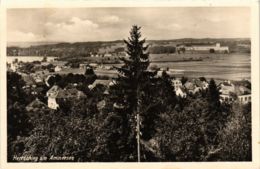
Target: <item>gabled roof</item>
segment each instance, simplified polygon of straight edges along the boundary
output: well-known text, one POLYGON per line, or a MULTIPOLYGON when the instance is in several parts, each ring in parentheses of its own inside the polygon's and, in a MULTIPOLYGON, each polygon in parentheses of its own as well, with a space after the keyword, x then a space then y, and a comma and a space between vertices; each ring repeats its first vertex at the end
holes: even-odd
POLYGON ((52 89, 51 87, 47 92, 47 96, 48 95, 51 97, 57 97, 58 94, 60 90, 62 90, 59 86, 55 85, 53 87, 52 85, 52 89))
POLYGON ((92 85, 96 86, 97 84, 101 84, 107 86, 109 85, 110 81, 111 80, 95 80, 93 84, 92 85))
POLYGON ((79 98, 86 97, 86 96, 83 92, 78 90, 75 88, 62 89, 56 85, 55 85, 50 89, 48 90, 47 94, 49 97, 56 98, 79 98))
POLYGON ((241 96, 242 95, 251 94, 251 90, 243 86, 235 86, 235 91, 236 95, 241 96))
POLYGON ((186 89, 190 90, 194 90, 195 89, 195 85, 191 82, 187 81, 184 85, 186 89))
POLYGON ((25 81, 26 85, 30 85, 28 86, 32 85, 35 85, 36 83, 33 77, 29 75, 25 75, 27 76, 23 76, 23 80, 25 81))
POLYGON ((29 110, 35 108, 39 108, 46 107, 46 104, 45 104, 38 99, 35 99, 35 100, 31 102, 31 103, 26 106, 26 109, 29 110))
POLYGON ((176 92, 179 92, 186 93, 184 87, 180 87, 176 89, 176 92))
POLYGON ((251 82, 247 80, 242 80, 240 81, 233 81, 233 84, 237 86, 251 87, 249 86, 251 86, 251 82))
POLYGON ((111 82, 111 80, 96 80, 92 83, 94 84, 89 85, 90 90, 91 89, 95 88, 97 84, 101 84, 105 86, 109 86, 111 82))
POLYGON ((230 82, 227 82, 225 81, 221 83, 221 85, 226 86, 230 86, 230 87, 234 85, 230 82))
POLYGON ((86 97, 86 96, 83 92, 76 89, 75 88, 71 88, 71 89, 60 90, 57 95, 56 98, 81 98, 86 97))

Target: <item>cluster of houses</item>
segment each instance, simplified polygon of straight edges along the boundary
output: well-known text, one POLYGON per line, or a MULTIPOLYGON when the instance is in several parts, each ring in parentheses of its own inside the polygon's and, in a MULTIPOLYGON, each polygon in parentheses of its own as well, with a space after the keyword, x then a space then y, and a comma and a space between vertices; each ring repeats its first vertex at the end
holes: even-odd
POLYGON ((115 56, 110 53, 105 53, 101 54, 99 53, 95 54, 91 53, 90 56, 91 57, 101 58, 104 57, 112 57, 115 56))
POLYGON ((75 74, 84 74, 86 69, 92 67, 90 68, 97 69, 102 69, 105 71, 109 70, 113 70, 113 67, 110 65, 106 65, 94 63, 81 63, 79 64, 79 68, 73 68, 69 65, 68 65, 66 61, 59 61, 45 62, 39 61, 36 63, 32 63, 33 67, 33 72, 24 72, 23 69, 28 63, 29 62, 14 61, 16 62, 7 63, 7 70, 13 72, 15 72, 21 75, 27 79, 28 79, 27 76, 30 76, 30 80, 31 79, 37 83, 40 82, 44 82, 44 79, 48 78, 48 76, 55 74, 59 74, 61 75, 70 73, 75 74), (48 67, 49 65, 49 69, 43 69, 43 67, 48 67))
POLYGON ((186 81, 184 84, 180 81, 182 80, 176 78, 172 80, 172 84, 174 87, 175 92, 177 96, 184 98, 188 97, 187 96, 187 94, 195 94, 203 90, 205 90, 207 89, 209 85, 207 81, 198 79, 194 79, 186 81))
MULTIPOLYGON (((63 72, 68 73, 69 73, 70 69, 72 71, 71 73, 73 73, 73 71, 77 71, 77 73, 81 72, 80 74, 85 73, 82 70, 86 69, 86 67, 91 67, 95 69, 97 68, 100 69, 108 70, 112 70, 113 68, 111 65, 94 63, 81 63, 79 64, 79 68, 73 68, 65 61, 57 61, 53 60, 45 62, 37 60, 38 64, 35 61, 33 64, 33 69, 37 71, 42 71, 42 67, 45 66, 53 65, 52 66, 49 70, 50 73, 54 73, 63 74, 63 72), (79 70, 76 70, 77 69, 79 70)), ((23 71, 19 70, 24 67, 28 62, 19 61, 17 60, 13 60, 15 61, 7 62, 7 67, 8 71, 11 71, 16 72, 20 74, 23 71)), ((32 62, 31 60, 30 62, 32 62)))
POLYGON ((79 64, 79 66, 80 69, 85 69, 89 67, 94 68, 92 69, 97 69, 112 70, 113 68, 113 66, 104 64, 90 63, 83 63, 79 64))
POLYGON ((10 71, 16 72, 21 66, 22 68, 22 66, 21 62, 10 62, 12 63, 7 63, 7 69, 10 71))
POLYGON ((229 81, 225 81, 221 83, 220 84, 220 96, 222 101, 232 102, 233 101, 238 100, 240 103, 245 104, 249 102, 251 102, 251 89, 245 85, 237 84, 233 83, 229 81))
POLYGON ((119 51, 121 52, 110 52, 96 53, 90 53, 90 57, 95 58, 104 58, 104 57, 108 58, 112 58, 125 57, 127 56, 126 52, 122 51, 123 52, 119 51))
MULTIPOLYGON (((47 70, 40 70, 33 73, 28 74, 19 72, 18 68, 23 66, 23 63, 17 62, 12 64, 14 69, 12 69, 12 65, 10 68, 14 71, 14 70, 20 74, 25 82, 24 89, 31 92, 31 94, 36 96, 40 93, 42 93, 46 84, 46 80, 54 74, 58 74, 65 69, 67 69, 66 63, 60 63, 55 65, 54 72, 51 73, 47 70)), ((218 88, 219 87, 221 102, 232 102, 237 101, 244 104, 251 102, 251 98, 250 81, 249 84, 233 82, 229 81, 221 81, 217 83, 218 88)), ((83 92, 78 90, 74 87, 75 88, 67 88, 63 89, 55 85, 51 86, 47 85, 48 87, 52 87, 46 92, 47 102, 46 106, 52 109, 58 109, 59 105, 57 100, 64 99, 78 99, 86 97, 86 96, 83 92)), ((191 79, 183 83, 180 78, 173 78, 172 81, 176 95, 182 98, 186 98, 188 94, 195 94, 208 89, 209 85, 206 79, 191 79)), ((78 69, 81 73, 89 67, 96 68, 95 72, 100 70, 97 68, 101 68, 104 70, 110 70, 113 68, 110 66, 105 66, 94 63, 89 64, 81 63, 78 69)), ((114 84, 114 82, 110 80, 103 80, 97 79, 94 83, 86 87, 91 90, 99 84, 101 84, 108 87, 114 84)), ((160 76, 164 70, 158 70, 158 76, 160 76)), ((35 100, 34 102, 39 104, 40 100, 35 100)), ((175 70, 169 70, 166 72, 172 72, 175 70)), ((46 64, 45 62, 41 62, 41 64, 46 64)), ((33 103, 29 105, 34 105, 33 103)))
POLYGON ((87 97, 86 96, 83 92, 78 90, 75 88, 67 88, 63 89, 56 85, 54 85, 47 91, 46 95, 48 98, 48 107, 52 109, 57 109, 59 106, 58 101, 59 99, 64 100, 77 100, 83 98, 87 97))
POLYGON ((74 100, 78 100, 84 98, 86 98, 86 96, 82 91, 78 90, 75 88, 65 88, 63 89, 56 85, 54 85, 46 92, 47 102, 47 104, 44 103, 37 98, 28 105, 26 107, 27 111, 32 110, 35 108, 41 108, 39 107, 45 108, 49 108, 55 110, 59 108, 59 101, 74 100))
MULTIPOLYGON (((220 101, 223 102, 232 102, 237 101, 242 104, 247 104, 245 103, 251 102, 251 89, 247 86, 249 86, 251 82, 245 81, 248 85, 242 84, 237 82, 225 81, 221 81, 223 82, 219 82, 217 86, 218 86, 220 94, 220 101)), ((196 79, 190 80, 186 82, 183 85, 180 79, 173 79, 172 82, 175 91, 177 96, 184 98, 187 97, 187 93, 191 94, 195 94, 203 90, 207 90, 209 86, 208 82, 204 80, 196 79)))
MULTIPOLYGON (((251 90, 244 85, 233 83, 229 81, 223 81, 218 83, 220 94, 220 102, 232 102, 237 101, 241 104, 245 104, 251 101, 251 90)), ((59 109, 59 100, 72 100, 70 99, 76 100, 81 99, 87 97, 83 92, 78 90, 75 88, 65 88, 63 89, 56 85, 54 85, 47 91, 46 95, 47 99, 47 103, 46 107, 53 109, 59 109)), ((187 81, 183 84, 180 79, 176 78, 172 80, 172 84, 176 93, 176 95, 182 98, 186 98, 188 94, 196 94, 204 90, 208 90, 209 84, 206 80, 196 79, 192 79, 187 81)), ((108 88, 110 86, 114 85, 115 83, 114 81, 106 80, 101 80, 97 79, 92 85, 86 86, 91 90, 95 88, 99 84, 103 85, 108 88)), ((27 106, 27 109, 31 109, 31 106, 39 103, 42 107, 43 103, 37 99, 27 106)), ((108 94, 108 90, 105 90, 104 94, 108 94)))

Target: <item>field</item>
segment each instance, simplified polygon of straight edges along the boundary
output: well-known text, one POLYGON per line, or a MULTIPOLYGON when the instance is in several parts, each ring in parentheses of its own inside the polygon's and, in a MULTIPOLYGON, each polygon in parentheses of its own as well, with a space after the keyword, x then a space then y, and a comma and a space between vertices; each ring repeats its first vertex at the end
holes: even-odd
MULTIPOLYGON (((215 57, 221 55, 221 54, 175 54, 176 53, 172 54, 150 54, 150 61, 153 62, 163 62, 163 61, 167 62, 174 61, 191 60, 205 59, 209 59, 211 57, 215 57)), ((226 54, 222 54, 223 55, 225 55, 226 54)))
MULTIPOLYGON (((221 80, 225 79, 232 80, 251 79, 251 59, 250 54, 235 53, 227 54, 189 54, 150 54, 150 66, 155 66, 159 68, 169 68, 174 71, 172 71, 172 75, 179 77, 183 76, 190 77, 194 78, 203 76, 207 78, 212 78, 221 80)), ((96 74, 100 76, 116 77, 118 73, 114 70, 107 70, 99 68, 95 70, 96 74)), ((84 62, 93 63, 101 63, 105 60, 111 62, 115 62, 114 57, 114 59, 102 58, 84 58, 84 62)), ((66 70, 62 70, 59 74, 75 73, 84 73, 83 69, 70 69, 66 70)), ((19 61, 26 61, 26 59, 32 60, 32 57, 17 57, 19 61)), ((7 61, 10 62, 16 57, 7 57, 7 61)), ((112 64, 106 64, 109 65, 120 67, 121 64, 112 64)), ((38 60, 42 60, 42 57, 37 57, 38 60)))
MULTIPOLYGON (((159 68, 169 68, 173 70, 173 74, 175 77, 179 77, 184 76, 194 78, 201 77, 203 76, 207 78, 212 78, 222 80, 240 80, 244 79, 251 80, 251 58, 249 54, 243 54, 233 53, 231 54, 167 54, 151 54, 150 59, 151 63, 150 66, 155 66, 159 68)), ((120 66, 120 63, 115 65, 120 66)), ((111 64, 114 65, 116 64, 111 64)))
POLYGON ((151 65, 155 65, 158 67, 166 68, 170 68, 182 73, 175 74, 179 76, 198 77, 203 76, 207 78, 224 79, 236 80, 245 79, 251 79, 251 59, 249 54, 239 54, 236 53, 232 54, 182 54, 160 55, 150 55, 151 65), (173 62, 177 60, 189 59, 190 57, 194 60, 198 59, 202 59, 202 61, 176 62, 173 62), (161 61, 157 64, 156 61, 161 61))

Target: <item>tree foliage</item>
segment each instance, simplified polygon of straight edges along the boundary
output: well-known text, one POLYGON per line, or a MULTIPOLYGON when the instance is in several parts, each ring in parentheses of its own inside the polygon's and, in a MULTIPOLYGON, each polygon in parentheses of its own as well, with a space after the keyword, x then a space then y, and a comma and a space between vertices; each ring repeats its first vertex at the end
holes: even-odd
POLYGON ((30 120, 25 109, 25 106, 29 103, 31 98, 27 96, 22 87, 26 84, 25 83, 22 79, 22 77, 16 73, 10 72, 8 72, 7 75, 7 121, 8 143, 8 159, 11 159, 14 153, 13 154, 12 148, 13 143, 16 139, 24 136, 28 136, 30 131, 31 131, 32 127, 30 120))
POLYGON ((251 136, 252 138, 251 129, 251 103, 246 104, 242 106, 243 105, 234 104, 232 107, 232 113, 228 121, 227 120, 227 124, 219 134, 220 136, 220 142, 219 146, 221 150, 218 155, 217 159, 227 161, 225 160, 232 161, 251 161, 252 159, 252 153, 251 136))

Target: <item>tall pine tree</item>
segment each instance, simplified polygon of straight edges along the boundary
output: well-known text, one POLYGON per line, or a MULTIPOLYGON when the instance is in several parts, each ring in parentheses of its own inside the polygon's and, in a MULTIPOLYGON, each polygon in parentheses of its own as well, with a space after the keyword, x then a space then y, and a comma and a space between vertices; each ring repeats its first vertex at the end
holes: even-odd
POLYGON ((210 144, 214 146, 218 144, 218 136, 217 134, 221 128, 222 128, 226 117, 222 111, 221 108, 220 99, 220 95, 219 90, 214 80, 215 79, 211 79, 209 83, 209 87, 207 93, 208 110, 208 114, 206 117, 207 124, 206 127, 207 140, 208 144, 210 144))
POLYGON ((176 98, 174 90, 172 86, 170 77, 165 72, 162 77, 155 76, 157 71, 148 70, 149 64, 149 58, 148 47, 145 43, 145 39, 141 39, 140 27, 136 26, 133 26, 130 32, 130 36, 127 41, 125 39, 127 57, 121 59, 123 63, 123 67, 117 68, 119 75, 115 80, 115 84, 109 88, 109 95, 106 99, 106 105, 102 112, 102 115, 105 119, 101 130, 100 137, 103 139, 98 140, 97 155, 99 161, 138 161, 137 148, 138 146, 136 137, 138 132, 136 131, 137 123, 136 117, 139 116, 141 124, 140 125, 141 136, 140 141, 140 155, 141 161, 155 161, 157 155, 149 149, 145 143, 149 142, 155 136, 160 118, 159 117, 160 113, 173 108, 176 102, 176 98))
POLYGON ((219 110, 220 104, 220 96, 219 89, 218 89, 216 84, 214 80, 215 79, 211 79, 209 83, 209 87, 207 97, 209 104, 209 109, 212 110, 219 110))
POLYGON ((106 109, 107 111, 106 117, 103 128, 107 131, 103 133, 104 138, 100 144, 105 144, 107 148, 106 152, 105 150, 106 155, 103 155, 100 160, 105 161, 136 161, 137 159, 136 125, 135 117, 142 112, 146 111, 144 105, 145 99, 153 92, 149 91, 151 87, 155 80, 155 73, 147 70, 149 63, 149 54, 147 51, 148 47, 145 43, 145 39, 141 39, 140 27, 134 25, 130 32, 130 37, 124 41, 126 45, 126 52, 128 56, 124 58, 120 58, 123 63, 123 67, 117 68, 119 75, 115 80, 115 85, 110 87, 109 93, 110 93, 107 105, 111 107, 106 109))

